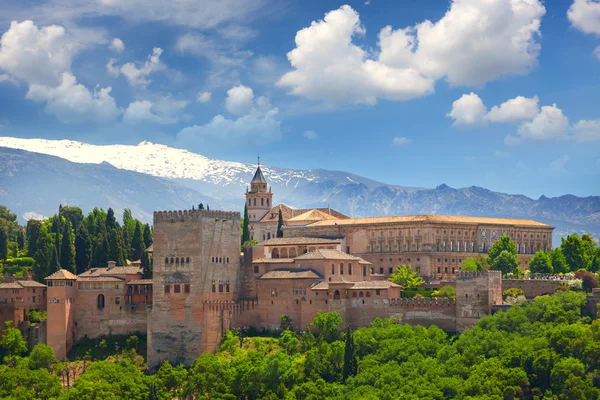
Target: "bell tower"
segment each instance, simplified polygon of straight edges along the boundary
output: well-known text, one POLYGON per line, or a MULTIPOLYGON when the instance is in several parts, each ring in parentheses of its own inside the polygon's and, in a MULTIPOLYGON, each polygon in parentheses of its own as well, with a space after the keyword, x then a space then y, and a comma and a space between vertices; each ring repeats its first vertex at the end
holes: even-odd
POLYGON ((250 184, 250 189, 246 188, 246 203, 248 210, 249 218, 251 222, 258 222, 270 211, 273 206, 272 201, 272 196, 271 187, 268 188, 267 182, 261 170, 260 163, 260 158, 258 158, 258 165, 256 171, 250 184))

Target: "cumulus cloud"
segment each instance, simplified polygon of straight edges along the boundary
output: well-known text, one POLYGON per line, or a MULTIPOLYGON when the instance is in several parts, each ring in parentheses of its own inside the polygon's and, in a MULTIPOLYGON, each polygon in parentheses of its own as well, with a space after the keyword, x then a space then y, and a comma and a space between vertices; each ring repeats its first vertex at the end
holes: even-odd
POLYGON ((578 141, 584 142, 593 141, 600 141, 600 120, 581 120, 574 124, 571 130, 573 137, 578 141))
POLYGON ((279 140, 281 138, 280 123, 278 116, 278 109, 272 105, 266 97, 260 96, 255 99, 251 89, 241 85, 231 89, 228 93, 229 104, 226 99, 226 107, 229 111, 238 116, 236 119, 229 119, 222 115, 216 115, 208 124, 190 126, 183 129, 177 134, 177 141, 183 145, 194 146, 213 143, 224 144, 247 143, 249 139, 261 141, 279 140), (250 108, 248 108, 248 99, 250 99, 250 108))
POLYGON ((574 0, 567 13, 568 18, 572 25, 584 33, 600 35, 600 3, 593 0, 574 0))
POLYGON ((538 114, 530 122, 525 122, 517 128, 518 138, 507 139, 508 142, 519 140, 529 140, 536 141, 547 140, 564 139, 568 130, 569 125, 569 121, 560 108, 554 104, 551 106, 543 106, 538 114))
POLYGON ((298 31, 295 38, 296 48, 287 54, 293 69, 279 80, 278 85, 291 88, 291 93, 332 103, 375 103, 377 99, 404 100, 433 93, 435 80, 445 78, 452 85, 481 85, 504 76, 526 73, 536 65, 541 46, 538 42, 540 22, 546 10, 539 0, 491 0, 483 2, 478 0, 454 0, 445 15, 437 22, 425 21, 414 26, 395 30, 388 25, 379 32, 378 50, 373 55, 354 43, 352 38, 365 35, 366 30, 360 23, 358 13, 347 5, 326 14, 324 20, 312 22, 311 26, 298 31))
POLYGON ((0 39, 0 70, 4 70, 9 76, 35 84, 55 86, 61 84, 64 72, 70 72, 72 60, 76 53, 81 49, 81 45, 62 26, 52 25, 39 29, 31 20, 21 22, 12 22, 9 28, 0 39))
POLYGON ((125 45, 122 40, 118 38, 114 38, 111 42, 110 46, 108 47, 112 50, 119 53, 123 52, 125 48, 125 45))
POLYGON ((197 95, 197 96, 196 100, 201 103, 206 103, 210 101, 212 96, 212 93, 208 91, 203 91, 205 92, 199 92, 197 95))
POLYGON ((521 96, 517 96, 517 97, 509 100, 503 103, 499 106, 494 106, 487 114, 485 118, 491 122, 497 122, 514 123, 531 120, 539 113, 538 105, 539 99, 536 95, 532 98, 528 98, 521 96))
POLYGON ((169 95, 151 100, 140 100, 130 103, 123 115, 123 121, 128 124, 158 124, 162 125, 171 124, 178 122, 182 110, 187 106, 188 102, 184 100, 178 100, 169 95))
POLYGON ((254 104, 254 94, 252 89, 243 85, 239 85, 232 88, 227 91, 227 96, 225 102, 225 106, 227 110, 231 113, 235 115, 243 115, 248 113, 252 108, 254 104))
POLYGON ((425 77, 412 68, 394 68, 368 57, 366 51, 352 42, 353 36, 363 36, 366 30, 360 25, 359 14, 347 5, 325 14, 324 20, 313 22, 311 26, 298 31, 295 38, 296 47, 286 55, 294 69, 283 76, 278 82, 279 86, 291 88, 291 93, 330 103, 360 103, 373 104, 380 98, 395 100, 404 100, 422 96, 434 91, 434 81, 425 77))
POLYGON ((115 100, 110 94, 112 87, 98 88, 91 92, 84 86, 78 83, 72 74, 64 72, 59 86, 55 87, 34 83, 30 85, 26 98, 38 102, 45 102, 45 109, 47 113, 54 115, 61 121, 65 123, 73 123, 93 121, 100 123, 110 122, 115 120, 119 116, 121 111, 117 108, 115 100))
POLYGON ((318 139, 319 137, 319 136, 315 131, 311 130, 307 130, 303 132, 303 136, 307 139, 311 140, 318 139))
POLYGON ((144 63, 138 67, 133 63, 127 63, 120 66, 115 65, 117 59, 111 58, 106 67, 109 74, 116 77, 120 75, 125 76, 131 86, 138 87, 145 87, 152 82, 148 77, 151 74, 164 68, 160 61, 160 57, 163 51, 161 48, 155 47, 152 53, 144 63))
POLYGON ((471 92, 470 94, 464 94, 457 100, 453 102, 451 111, 446 116, 454 119, 453 126, 459 127, 470 126, 482 126, 486 124, 486 116, 487 110, 481 98, 475 93, 471 92))
POLYGON ((404 137, 394 137, 392 141, 392 145, 395 146, 404 146, 412 143, 414 141, 410 138, 404 137))

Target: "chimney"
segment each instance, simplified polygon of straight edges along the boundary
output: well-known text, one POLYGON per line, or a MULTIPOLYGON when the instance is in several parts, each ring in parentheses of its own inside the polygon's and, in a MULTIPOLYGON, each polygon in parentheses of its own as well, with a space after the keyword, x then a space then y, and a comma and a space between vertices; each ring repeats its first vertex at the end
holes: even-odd
POLYGON ((108 261, 108 266, 107 270, 109 270, 115 267, 116 267, 116 261, 108 261))

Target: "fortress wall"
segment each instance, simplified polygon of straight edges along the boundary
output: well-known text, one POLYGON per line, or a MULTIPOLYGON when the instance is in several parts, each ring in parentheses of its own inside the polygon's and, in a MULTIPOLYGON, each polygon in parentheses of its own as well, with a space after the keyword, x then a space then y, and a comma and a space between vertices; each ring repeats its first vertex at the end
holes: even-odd
POLYGON ((228 313, 207 313, 204 302, 208 301, 232 302, 238 297, 241 290, 239 276, 241 268, 240 251, 240 213, 224 211, 188 210, 155 212, 154 217, 154 228, 153 303, 148 324, 148 363, 150 367, 156 366, 166 359, 175 364, 183 363, 188 365, 203 353, 215 350, 221 340, 223 331, 230 328, 231 319, 228 313), (170 263, 171 258, 180 258, 186 262, 170 263), (190 293, 185 293, 185 286, 189 285, 190 293), (174 292, 177 285, 180 293, 174 292))
POLYGON ((506 279, 502 281, 502 291, 512 288, 522 289, 526 298, 531 299, 541 295, 549 294, 553 294, 558 287, 567 282, 561 281, 537 280, 508 280, 506 279))

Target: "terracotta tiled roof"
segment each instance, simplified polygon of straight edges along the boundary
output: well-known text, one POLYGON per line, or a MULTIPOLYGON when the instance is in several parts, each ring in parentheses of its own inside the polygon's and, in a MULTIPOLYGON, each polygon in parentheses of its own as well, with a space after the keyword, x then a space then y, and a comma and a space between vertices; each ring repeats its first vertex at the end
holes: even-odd
POLYGON ((77 276, 67 270, 63 269, 60 269, 44 279, 49 280, 77 280, 77 276))
POLYGON ((128 275, 135 274, 142 274, 143 270, 137 266, 122 266, 118 267, 114 267, 110 269, 106 268, 91 268, 90 270, 86 271, 78 276, 80 278, 84 278, 100 276, 128 275))
POLYGON ((443 223, 469 223, 473 224, 504 225, 528 226, 537 227, 550 227, 549 225, 531 220, 517 219, 494 218, 478 217, 454 216, 428 215, 418 215, 414 216, 393 216, 381 217, 357 218, 338 220, 330 220, 320 221, 310 224, 310 226, 352 225, 383 224, 420 222, 443 223))
POLYGON ((341 244, 341 239, 328 239, 312 237, 284 237, 282 238, 277 238, 269 239, 260 243, 260 245, 266 246, 285 245, 298 245, 321 244, 341 244))
POLYGON ((286 221, 303 214, 313 210, 317 210, 326 214, 334 217, 338 219, 348 219, 349 217, 336 210, 329 208, 296 209, 292 208, 284 204, 279 204, 272 208, 259 222, 277 222, 278 220, 279 211, 281 208, 283 220, 286 221))
POLYGON ((347 260, 358 261, 362 263, 371 264, 359 257, 354 256, 340 251, 335 249, 318 249, 313 251, 309 252, 295 258, 295 260, 311 260, 322 259, 343 260, 347 260))
POLYGON ((11 282, 5 282, 0 284, 0 289, 22 289, 23 287, 18 284, 19 283, 11 282))
POLYGON ((292 222, 299 221, 309 222, 313 221, 333 220, 337 220, 338 218, 332 215, 317 209, 313 209, 304 213, 291 218, 286 221, 292 222))
POLYGON ((28 288, 46 288, 47 286, 43 284, 36 281, 30 280, 19 280, 15 282, 22 286, 28 288))
POLYGON ((112 276, 93 276, 83 277, 79 276, 77 280, 79 282, 122 282, 125 280, 122 278, 120 278, 112 276))
POLYGON ((140 285, 144 285, 153 284, 152 279, 141 279, 137 280, 131 280, 127 282, 128 285, 132 285, 136 284, 140 285))
POLYGON ((262 275, 259 279, 323 279, 320 275, 314 271, 309 269, 297 269, 293 270, 287 269, 277 269, 279 270, 270 271, 262 275))
POLYGON ((149 253, 153 252, 153 244, 152 244, 145 250, 149 253))
MULTIPOLYGON (((370 281, 350 282, 346 281, 342 283, 349 283, 353 285, 348 289, 353 290, 380 289, 388 289, 394 287, 401 288, 401 286, 389 281, 370 281)), ((313 290, 329 290, 331 283, 340 283, 338 282, 329 282, 325 281, 319 283, 311 288, 313 290)))
POLYGON ((294 259, 288 258, 258 258, 260 259, 255 259, 251 262, 254 263, 275 263, 273 264, 280 263, 290 263, 290 264, 294 262, 294 259))

